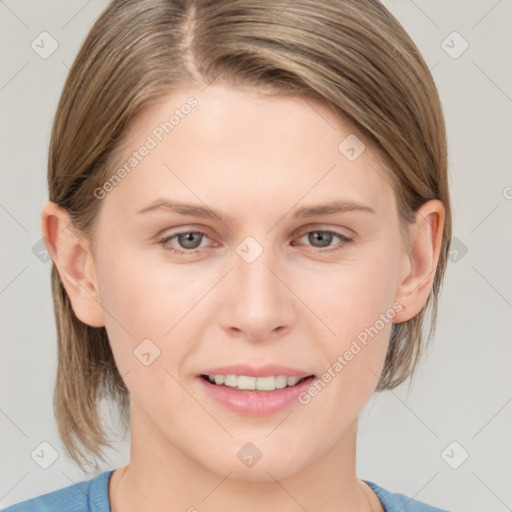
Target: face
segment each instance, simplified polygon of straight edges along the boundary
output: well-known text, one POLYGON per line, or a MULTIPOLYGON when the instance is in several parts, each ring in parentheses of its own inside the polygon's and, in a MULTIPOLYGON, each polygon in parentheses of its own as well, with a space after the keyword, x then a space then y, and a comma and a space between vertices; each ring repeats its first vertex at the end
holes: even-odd
POLYGON ((101 206, 94 258, 94 270, 107 330, 117 364, 131 395, 132 455, 147 453, 159 460, 179 456, 219 475, 256 480, 283 479, 328 457, 355 449, 357 417, 375 389, 383 365, 397 304, 396 294, 405 259, 394 194, 376 153, 366 147, 322 105, 296 97, 262 97, 255 92, 212 85, 203 90, 177 90, 137 118, 126 136, 126 169, 97 192, 101 206), (208 375, 217 375, 218 384, 209 382, 208 375))

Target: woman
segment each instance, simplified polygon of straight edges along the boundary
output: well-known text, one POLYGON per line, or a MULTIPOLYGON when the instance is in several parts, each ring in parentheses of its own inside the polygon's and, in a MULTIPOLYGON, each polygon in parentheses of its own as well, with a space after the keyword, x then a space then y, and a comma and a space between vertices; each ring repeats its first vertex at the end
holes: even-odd
POLYGON ((136 510, 433 511, 440 510, 356 477, 356 435, 359 414, 375 390, 392 389, 412 375, 426 343, 421 331, 427 306, 432 305, 429 339, 434 330, 437 303, 449 251, 451 219, 444 120, 433 78, 413 42, 392 15, 376 0, 295 1, 114 0, 93 26, 71 69, 55 117, 49 155, 49 200, 42 212, 42 232, 53 259, 52 281, 59 345, 55 411, 60 434, 70 457, 79 465, 88 459, 83 449, 102 459, 101 446, 109 445, 97 411, 99 398, 114 399, 131 434, 130 463, 86 481, 9 507, 6 511, 59 510, 130 512, 136 510))

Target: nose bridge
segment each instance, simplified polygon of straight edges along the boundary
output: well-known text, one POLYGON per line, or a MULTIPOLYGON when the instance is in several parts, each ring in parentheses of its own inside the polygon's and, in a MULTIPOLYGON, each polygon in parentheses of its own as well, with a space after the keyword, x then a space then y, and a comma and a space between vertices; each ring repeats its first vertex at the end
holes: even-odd
POLYGON ((238 245, 234 259, 234 267, 231 276, 229 293, 230 297, 227 303, 227 309, 224 313, 224 327, 232 330, 243 331, 249 338, 262 340, 271 335, 272 331, 289 325, 293 319, 293 313, 290 296, 286 287, 276 275, 281 267, 273 250, 269 247, 265 247, 252 237, 247 237, 238 245))

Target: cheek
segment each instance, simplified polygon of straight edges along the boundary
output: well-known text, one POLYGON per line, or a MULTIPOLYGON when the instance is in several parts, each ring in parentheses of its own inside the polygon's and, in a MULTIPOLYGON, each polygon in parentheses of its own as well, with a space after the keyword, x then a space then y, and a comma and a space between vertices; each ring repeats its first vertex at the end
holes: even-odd
POLYGON ((149 264, 147 259, 128 249, 116 252, 112 249, 98 258, 96 272, 100 294, 100 301, 104 311, 106 329, 118 368, 122 375, 134 368, 138 370, 144 362, 152 361, 151 368, 176 368, 185 357, 191 346, 190 341, 198 324, 197 312, 202 309, 197 304, 211 286, 209 279, 198 279, 197 272, 187 271, 183 265, 172 265, 165 263, 149 264), (112 254, 121 254, 121 257, 112 258, 112 254), (172 345, 172 357, 167 353, 172 345))
MULTIPOLYGON (((197 295, 197 290, 187 288, 187 293, 180 292, 182 284, 176 272, 150 271, 132 260, 125 254, 114 267, 105 266, 97 275, 102 291, 102 303, 105 309, 105 326, 117 367, 129 391, 132 401, 148 413, 162 407, 162 416, 172 402, 172 410, 182 410, 190 406, 190 399, 174 379, 179 379, 182 362, 186 359, 191 346, 187 333, 186 313, 191 307, 191 302, 197 295)), ((175 419, 166 415, 169 427, 175 419)))
POLYGON ((159 263, 153 263, 141 253, 126 248, 116 253, 107 251, 97 261, 97 275, 100 291, 101 302, 106 310, 106 323, 113 328, 119 323, 136 337, 153 335, 160 339, 185 312, 191 298, 197 297, 202 284, 189 272, 184 272, 182 266, 159 263), (121 255, 113 261, 111 254, 121 255))
POLYGON ((321 337, 323 362, 325 373, 319 388, 330 387, 334 400, 341 398, 346 405, 351 401, 356 409, 359 403, 365 401, 372 393, 382 370, 389 343, 394 318, 400 305, 395 300, 398 267, 395 249, 390 245, 382 247, 366 259, 335 269, 325 277, 325 286, 321 287, 311 277, 305 284, 302 290, 312 309, 329 329, 325 328, 325 335, 321 337))
POLYGON ((321 411, 324 416, 326 406, 329 410, 328 415, 333 423, 333 431, 343 431, 349 420, 357 417, 374 392, 383 368, 395 314, 388 290, 385 286, 379 287, 374 279, 381 274, 361 273, 352 273, 346 281, 333 282, 329 299, 324 304, 325 322, 336 334, 328 333, 321 337, 317 347, 322 365, 316 380, 298 401, 305 406, 321 411), (359 285, 358 289, 352 286, 359 285))
POLYGON ((372 326, 380 319, 382 314, 393 315, 394 311, 392 307, 396 295, 397 269, 397 258, 394 250, 386 250, 386 247, 381 247, 378 252, 369 249, 366 253, 332 267, 322 276, 312 273, 308 273, 301 286, 301 296, 310 308, 324 323, 326 327, 326 341, 330 338, 347 341, 354 338, 366 328, 372 326))

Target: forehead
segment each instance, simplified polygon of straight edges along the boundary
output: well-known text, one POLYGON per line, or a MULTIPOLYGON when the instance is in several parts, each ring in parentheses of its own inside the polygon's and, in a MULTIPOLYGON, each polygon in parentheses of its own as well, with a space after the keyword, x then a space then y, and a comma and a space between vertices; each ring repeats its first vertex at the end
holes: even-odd
POLYGON ((288 208, 299 202, 330 200, 342 198, 370 204, 377 212, 395 204, 390 179, 380 161, 380 156, 335 115, 327 106, 313 100, 297 96, 275 96, 263 95, 252 89, 234 89, 211 84, 204 91, 183 89, 172 91, 158 102, 147 108, 131 123, 125 135, 120 165, 127 164, 128 176, 110 195, 129 195, 132 207, 138 209, 154 198, 157 191, 180 201, 201 197, 212 206, 222 207, 228 200, 240 203, 288 208), (144 156, 134 155, 143 152, 144 156))

